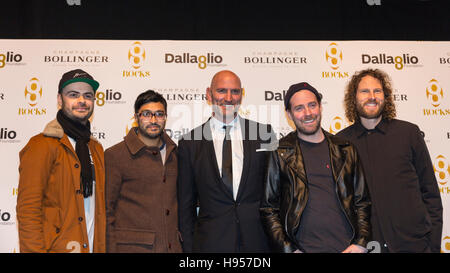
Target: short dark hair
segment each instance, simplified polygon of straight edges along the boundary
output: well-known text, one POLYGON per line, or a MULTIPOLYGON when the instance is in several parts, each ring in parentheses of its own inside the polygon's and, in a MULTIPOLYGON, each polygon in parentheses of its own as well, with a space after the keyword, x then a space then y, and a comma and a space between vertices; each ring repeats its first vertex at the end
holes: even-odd
POLYGON ((167 112, 167 103, 163 96, 159 93, 152 90, 147 90, 139 95, 136 100, 134 106, 135 113, 139 113, 138 112, 142 105, 152 102, 159 102, 163 104, 165 112, 167 112))

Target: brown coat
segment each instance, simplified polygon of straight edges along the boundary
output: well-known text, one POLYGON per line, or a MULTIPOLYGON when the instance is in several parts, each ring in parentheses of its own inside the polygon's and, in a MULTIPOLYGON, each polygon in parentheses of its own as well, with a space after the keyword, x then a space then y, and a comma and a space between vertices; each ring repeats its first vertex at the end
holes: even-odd
MULTIPOLYGON (((44 132, 31 138, 25 147, 20 151, 19 182, 17 205, 17 214, 20 248, 20 252, 89 252, 89 245, 85 219, 84 200, 80 187, 80 179, 81 165, 72 145, 58 122, 54 119, 45 127, 44 132)), ((95 219, 94 252, 105 252, 105 217, 104 184, 104 158, 102 145, 92 138, 88 145, 90 150, 95 169, 95 219)))
POLYGON ((148 147, 138 138, 135 129, 131 129, 123 141, 105 151, 106 181, 107 245, 107 252, 181 252, 181 246, 179 238, 176 184, 177 174, 177 150, 176 145, 164 132, 163 139, 166 144, 166 160, 163 166, 160 152, 157 147, 148 147))

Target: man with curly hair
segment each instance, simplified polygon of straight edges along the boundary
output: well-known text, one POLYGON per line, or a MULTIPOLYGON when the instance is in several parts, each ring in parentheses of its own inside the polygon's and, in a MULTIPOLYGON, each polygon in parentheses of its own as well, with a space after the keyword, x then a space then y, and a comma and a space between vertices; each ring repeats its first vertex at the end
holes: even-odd
POLYGON ((351 141, 356 145, 362 161, 372 201, 372 211, 371 220, 374 240, 380 243, 382 252, 439 252, 442 232, 442 203, 430 156, 424 140, 423 135, 418 126, 409 122, 395 119, 396 115, 395 105, 393 100, 391 80, 386 73, 378 69, 368 69, 357 72, 353 75, 345 91, 345 113, 348 120, 355 123, 337 134, 351 141))

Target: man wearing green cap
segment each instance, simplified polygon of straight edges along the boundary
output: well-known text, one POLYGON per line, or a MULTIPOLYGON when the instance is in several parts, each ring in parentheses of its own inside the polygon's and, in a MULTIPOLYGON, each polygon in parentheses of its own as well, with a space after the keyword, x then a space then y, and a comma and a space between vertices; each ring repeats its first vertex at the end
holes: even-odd
POLYGON ((31 138, 25 147, 20 151, 19 182, 17 205, 17 213, 20 248, 20 252, 77 252, 88 253, 105 251, 105 226, 104 173, 104 158, 102 145, 91 136, 89 119, 93 113, 94 107, 95 92, 99 85, 89 74, 79 68, 65 73, 59 82, 57 99, 59 108, 56 119, 47 124, 43 132, 31 138))

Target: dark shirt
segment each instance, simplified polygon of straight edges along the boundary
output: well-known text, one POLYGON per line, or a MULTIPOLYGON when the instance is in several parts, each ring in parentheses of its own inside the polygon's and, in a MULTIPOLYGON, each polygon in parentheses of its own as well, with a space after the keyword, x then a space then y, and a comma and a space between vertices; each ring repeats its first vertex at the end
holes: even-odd
POLYGON ((373 130, 367 130, 359 121, 342 131, 337 135, 354 143, 357 149, 363 165, 372 202, 372 215, 371 219, 374 239, 387 247, 391 252, 438 252, 440 248, 442 228, 442 203, 430 156, 423 138, 418 126, 405 121, 395 120, 388 121, 383 119, 373 130))
POLYGON ((341 252, 349 246, 352 238, 352 229, 348 220, 347 220, 337 196, 336 188, 336 184, 333 178, 330 166, 330 157, 328 144, 325 138, 321 143, 312 143, 301 140, 299 141, 304 161, 307 180, 308 194, 308 202, 302 214, 296 236, 303 251, 308 252, 324 252, 328 253, 341 252))

